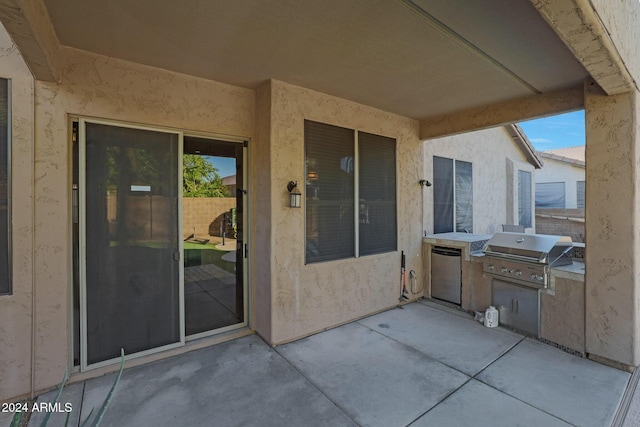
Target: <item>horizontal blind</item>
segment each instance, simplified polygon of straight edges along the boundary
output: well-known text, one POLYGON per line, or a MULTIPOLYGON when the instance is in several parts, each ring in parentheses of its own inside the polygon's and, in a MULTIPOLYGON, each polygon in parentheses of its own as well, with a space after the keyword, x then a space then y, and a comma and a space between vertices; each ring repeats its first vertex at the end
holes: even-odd
POLYGON ((473 229, 473 200, 472 177, 472 163, 456 160, 455 163, 455 198, 456 220, 456 231, 472 233, 473 229))
POLYGON ((305 142, 306 186, 305 196, 306 234, 306 262, 310 263, 351 257, 355 256, 354 199, 354 130, 305 120, 305 142))
POLYGON ((454 205, 453 200, 454 191, 453 174, 453 161, 452 159, 435 156, 433 158, 433 177, 434 199, 433 205, 434 213, 434 233, 453 232, 453 209, 454 205))
POLYGON ((393 251, 397 250, 397 219, 396 196, 396 139, 360 132, 358 133, 359 193, 358 213, 359 221, 359 255, 365 255, 393 251))
POLYGON ((9 81, 6 79, 0 79, 0 294, 8 294, 12 292, 11 281, 11 252, 10 248, 11 240, 10 223, 10 209, 11 205, 10 200, 10 164, 9 117, 9 81))
POLYGON ((585 208, 585 181, 577 181, 577 208, 585 208))
POLYGON ((518 200, 519 222, 518 224, 528 228, 532 226, 532 212, 531 205, 532 207, 531 176, 530 172, 520 170, 518 173, 518 200))

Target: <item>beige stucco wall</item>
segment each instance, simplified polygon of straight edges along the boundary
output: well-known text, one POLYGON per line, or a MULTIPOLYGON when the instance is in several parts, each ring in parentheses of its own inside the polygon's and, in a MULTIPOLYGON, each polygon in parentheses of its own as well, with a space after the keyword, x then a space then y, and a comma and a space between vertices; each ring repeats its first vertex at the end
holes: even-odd
POLYGON ((254 91, 178 74, 63 47, 61 54, 63 68, 62 83, 36 82, 36 192, 37 196, 36 217, 36 378, 35 389, 39 390, 56 384, 70 361, 70 314, 71 288, 70 175, 71 171, 68 126, 68 114, 88 116, 249 138, 254 134, 255 96, 254 91))
POLYGON ((270 152, 271 216, 270 252, 271 257, 270 296, 271 305, 270 329, 258 324, 259 333, 270 335, 272 344, 282 343, 397 305, 400 292, 400 251, 405 250, 408 271, 413 269, 421 278, 421 208, 419 179, 423 178, 422 145, 418 138, 418 122, 349 101, 273 80, 268 87, 271 107, 269 141, 270 152), (394 252, 328 262, 305 265, 305 209, 289 209, 286 185, 290 180, 305 183, 304 126, 305 119, 368 132, 397 139, 398 203, 398 251, 394 252))
POLYGON ((271 83, 269 80, 256 90, 256 138, 251 148, 252 155, 250 159, 254 185, 250 195, 252 206, 259 210, 259 214, 253 216, 254 220, 250 224, 251 235, 250 254, 250 261, 252 276, 251 302, 253 317, 253 326, 267 342, 271 342, 272 330, 272 318, 271 314, 272 300, 272 266, 274 255, 272 248, 272 236, 271 225, 273 216, 270 208, 272 195, 271 180, 271 120, 272 108, 271 83))
POLYGON ((13 276, 13 295, 0 296, 0 401, 9 397, 30 393, 31 378, 32 308, 33 272, 33 248, 32 244, 33 228, 33 124, 34 118, 33 95, 33 78, 15 46, 0 24, 0 77, 11 79, 11 110, 12 126, 11 130, 12 228, 12 243, 11 247, 13 276))
MULTIPOLYGON (((536 178, 534 166, 527 162, 525 157, 503 126, 489 129, 429 140, 424 143, 425 178, 433 183, 433 156, 447 157, 472 163, 473 191, 473 232, 477 234, 492 234, 502 230, 501 225, 517 223, 518 217, 518 170, 532 172, 532 187, 536 178)), ((433 215, 433 187, 426 187, 424 191, 424 214, 423 227, 427 235, 434 232, 433 215)), ((535 228, 535 217, 531 223, 535 228)))
MULTIPOLYGON (((224 219, 224 214, 228 214, 231 209, 236 207, 236 197, 186 197, 183 200, 183 233, 184 237, 194 234, 200 238, 210 238, 210 236, 216 236, 221 237, 221 226, 224 219)), ((233 238, 231 226, 225 223, 226 238, 233 238)))
POLYGON ((587 80, 585 87, 586 155, 586 203, 585 222, 587 239, 586 264, 588 268, 585 278, 586 312, 586 352, 629 365, 637 366, 640 362, 640 329, 638 321, 640 302, 640 223, 640 204, 639 200, 640 176, 637 169, 640 162, 639 92, 606 97, 597 85, 587 80))
POLYGON ((585 181, 585 168, 567 163, 562 161, 548 158, 543 158, 544 166, 536 173, 536 183, 540 183, 565 182, 565 208, 573 209, 577 208, 577 181, 585 181))
POLYGON ((613 2, 609 0, 588 0, 588 6, 593 7, 601 21, 607 29, 607 34, 611 39, 623 61, 625 66, 635 81, 637 88, 640 81, 640 45, 638 41, 640 38, 640 2, 635 0, 613 2))

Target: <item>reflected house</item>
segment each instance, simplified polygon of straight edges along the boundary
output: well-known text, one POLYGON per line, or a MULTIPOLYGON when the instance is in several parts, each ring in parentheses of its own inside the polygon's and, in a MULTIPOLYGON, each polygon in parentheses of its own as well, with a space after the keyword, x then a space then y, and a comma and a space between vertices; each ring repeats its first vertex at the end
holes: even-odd
POLYGON ((234 195, 236 192, 237 187, 236 184, 236 174, 228 176, 222 178, 223 184, 227 189, 230 196, 234 195))
MULTIPOLYGON (((0 178, 0 211, 9 214, 0 220, 0 258, 9 268, 0 268, 0 401, 27 396, 55 387, 66 368, 74 381, 114 371, 120 346, 139 364, 253 332, 276 346, 397 306, 402 252, 408 269, 420 280, 428 277, 422 253, 424 235, 441 222, 465 230, 493 232, 480 223, 491 215, 482 205, 501 210, 495 223, 523 223, 526 208, 515 203, 536 163, 512 145, 475 144, 476 155, 453 149, 435 140, 499 128, 530 119, 584 108, 586 125, 585 202, 589 243, 598 249, 586 252, 589 274, 584 281, 584 343, 588 357, 627 369, 640 364, 640 325, 636 322, 640 289, 638 230, 638 172, 640 55, 635 40, 640 21, 640 2, 499 0, 490 2, 402 1, 372 3, 361 0, 301 2, 209 0, 188 8, 166 0, 142 0, 121 5, 73 0, 14 0, 0 8, 0 81, 7 94, 0 100, 0 178), (203 206, 204 224, 188 222, 200 207, 187 208, 179 186, 186 173, 181 162, 185 154, 222 157, 235 164, 235 184, 227 176, 237 220, 236 262, 226 271, 208 267, 185 274, 184 253, 189 234, 210 238, 211 210, 203 206), (460 223, 433 216, 438 181, 455 181, 457 175, 464 194, 459 201, 473 204, 473 213, 460 223), (507 198, 480 203, 493 171, 507 198), (287 184, 294 180, 302 194, 301 208, 290 208, 287 184), (434 178, 434 169, 447 170, 446 179, 434 178), (167 32, 167 23, 182 30, 167 32)), ((200 249, 214 260, 218 249, 200 249)))

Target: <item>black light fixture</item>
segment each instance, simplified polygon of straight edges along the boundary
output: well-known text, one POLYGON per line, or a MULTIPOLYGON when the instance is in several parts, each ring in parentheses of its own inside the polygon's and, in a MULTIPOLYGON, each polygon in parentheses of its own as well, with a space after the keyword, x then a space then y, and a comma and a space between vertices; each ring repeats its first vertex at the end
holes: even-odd
POLYGON ((297 187, 297 181, 290 181, 287 185, 287 190, 289 191, 290 195, 290 207, 293 208, 300 208, 301 206, 301 193, 299 189, 297 187))

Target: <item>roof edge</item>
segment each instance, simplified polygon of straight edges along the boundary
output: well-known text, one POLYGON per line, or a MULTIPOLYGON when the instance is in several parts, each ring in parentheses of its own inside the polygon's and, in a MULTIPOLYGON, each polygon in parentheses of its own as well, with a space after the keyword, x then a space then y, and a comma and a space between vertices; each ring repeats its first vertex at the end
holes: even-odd
POLYGON ((534 148, 524 132, 520 126, 516 124, 512 124, 505 126, 507 131, 521 150, 529 162, 537 169, 541 169, 544 164, 538 153, 534 148))
POLYGON ((537 152, 538 156, 562 162, 575 166, 584 168, 586 163, 583 160, 575 159, 547 152, 537 152))

